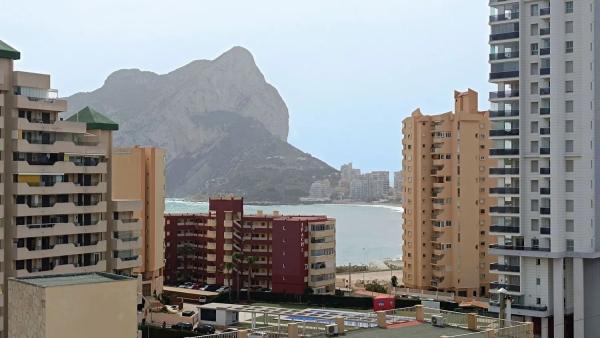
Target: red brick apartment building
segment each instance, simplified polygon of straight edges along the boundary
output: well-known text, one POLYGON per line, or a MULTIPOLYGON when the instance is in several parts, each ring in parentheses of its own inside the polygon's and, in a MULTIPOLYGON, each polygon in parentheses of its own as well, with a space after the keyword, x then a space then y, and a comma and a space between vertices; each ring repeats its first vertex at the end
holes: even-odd
MULTIPOLYGON (((324 216, 285 216, 278 213, 268 214, 259 213, 252 215, 243 215, 243 198, 214 198, 209 201, 209 212, 205 214, 165 214, 165 221, 165 283, 173 285, 183 281, 192 281, 200 283, 237 286, 236 273, 227 269, 235 254, 256 259, 252 267, 252 287, 271 288, 273 292, 301 294, 309 287, 317 294, 332 294, 335 290, 335 220, 324 216)), ((240 287, 247 287, 249 267, 247 263, 241 263, 240 287)))

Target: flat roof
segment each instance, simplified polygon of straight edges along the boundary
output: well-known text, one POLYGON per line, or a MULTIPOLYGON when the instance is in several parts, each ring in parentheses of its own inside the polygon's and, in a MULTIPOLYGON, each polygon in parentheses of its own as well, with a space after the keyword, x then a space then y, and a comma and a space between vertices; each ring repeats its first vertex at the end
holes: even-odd
POLYGON ((408 323, 401 327, 381 329, 379 328, 364 329, 353 331, 347 331, 345 336, 353 338, 371 338, 375 337, 380 338, 396 338, 400 337, 405 338, 439 338, 442 336, 453 336, 467 334, 476 334, 476 332, 453 327, 436 327, 428 323, 419 323, 411 322, 413 323, 408 323))
POLYGON ((94 273, 67 274, 59 275, 54 275, 31 277, 10 278, 19 282, 40 287, 49 287, 73 285, 91 284, 121 281, 126 280, 133 280, 133 278, 109 273, 98 272, 94 273))

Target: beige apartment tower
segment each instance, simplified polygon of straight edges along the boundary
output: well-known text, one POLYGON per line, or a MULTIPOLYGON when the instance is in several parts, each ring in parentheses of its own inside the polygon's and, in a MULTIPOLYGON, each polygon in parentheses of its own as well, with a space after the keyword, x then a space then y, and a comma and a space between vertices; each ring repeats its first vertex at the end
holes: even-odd
POLYGON ((491 278, 489 268, 492 259, 487 255, 486 248, 494 238, 488 234, 490 219, 488 207, 491 200, 488 196, 488 189, 493 186, 487 176, 490 161, 487 155, 490 142, 487 133, 489 129, 488 113, 478 111, 478 93, 469 89, 467 92, 455 92, 455 111, 437 115, 423 115, 418 109, 403 121, 403 256, 404 266, 403 283, 406 287, 454 292, 460 297, 477 297, 487 295, 491 278))
POLYGON ((157 295, 162 293, 164 274, 164 248, 165 232, 164 225, 165 193, 165 151, 159 148, 149 147, 136 147, 130 148, 114 148, 112 154, 112 193, 113 199, 130 199, 142 201, 143 205, 137 218, 143 220, 143 228, 141 232, 141 241, 140 251, 143 261, 136 272, 142 275, 142 291, 144 296, 157 295))
POLYGON ((13 63, 21 57, 19 52, 0 41, 0 141, 2 145, 0 159, 0 245, 1 288, 4 300, 0 304, 2 337, 7 337, 8 318, 6 305, 12 295, 6 292, 8 278, 20 278, 96 272, 113 272, 129 276, 142 264, 140 232, 144 221, 137 216, 142 205, 139 199, 112 200, 111 161, 113 132, 118 131, 118 125, 89 106, 65 120, 61 113, 67 110, 67 102, 58 98, 58 91, 51 89, 49 75, 15 71, 13 63))

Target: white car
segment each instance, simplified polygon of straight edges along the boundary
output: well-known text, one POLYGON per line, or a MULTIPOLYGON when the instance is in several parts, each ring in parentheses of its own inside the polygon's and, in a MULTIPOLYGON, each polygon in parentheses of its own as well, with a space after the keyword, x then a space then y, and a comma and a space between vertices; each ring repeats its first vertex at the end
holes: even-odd
POLYGON ((230 288, 227 286, 224 286, 220 287, 220 288, 215 291, 221 293, 224 292, 228 292, 230 288))

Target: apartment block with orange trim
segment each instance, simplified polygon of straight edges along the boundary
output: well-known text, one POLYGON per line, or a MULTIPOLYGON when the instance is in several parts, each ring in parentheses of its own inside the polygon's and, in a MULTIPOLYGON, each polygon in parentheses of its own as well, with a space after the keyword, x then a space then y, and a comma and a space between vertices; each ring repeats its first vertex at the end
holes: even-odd
POLYGON ((418 109, 403 121, 403 163, 403 256, 404 266, 403 283, 405 287, 453 292, 460 297, 477 297, 487 295, 492 277, 489 272, 489 267, 493 260, 487 253, 487 247, 494 238, 489 235, 490 216, 487 208, 492 199, 488 197, 488 189, 494 186, 488 178, 488 169, 491 163, 488 157, 490 141, 487 134, 489 130, 488 112, 478 110, 478 93, 472 90, 465 92, 455 92, 455 111, 436 115, 425 115, 418 109))

